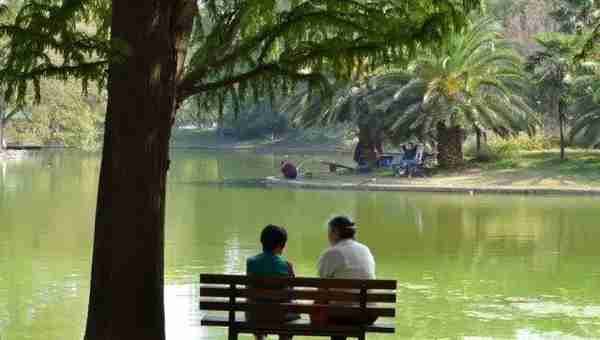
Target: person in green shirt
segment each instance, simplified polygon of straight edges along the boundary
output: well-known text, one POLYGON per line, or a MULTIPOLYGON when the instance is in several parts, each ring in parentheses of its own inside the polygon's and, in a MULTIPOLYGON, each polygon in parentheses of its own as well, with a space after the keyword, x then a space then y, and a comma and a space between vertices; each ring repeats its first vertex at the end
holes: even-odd
MULTIPOLYGON (((262 231, 260 240, 263 248, 263 252, 255 256, 248 259, 246 265, 246 271, 248 276, 266 277, 293 277, 295 276, 292 264, 282 256, 287 242, 287 233, 285 228, 273 225, 268 225, 262 231)), ((298 319, 298 315, 290 313, 282 317, 276 316, 264 315, 261 317, 252 313, 246 313, 246 318, 250 321, 258 322, 265 321, 289 322, 298 319)), ((292 336, 280 335, 279 340, 290 340, 292 336)), ((261 340, 265 339, 265 334, 256 334, 256 339, 261 340)), ((253 302, 259 303, 263 300, 254 300, 253 302)), ((281 287, 281 289, 286 289, 286 287, 281 287)), ((266 303, 272 301, 262 301, 266 303)), ((265 287, 271 289, 274 287, 265 287)), ((279 302, 287 302, 285 301, 276 301, 279 302)))

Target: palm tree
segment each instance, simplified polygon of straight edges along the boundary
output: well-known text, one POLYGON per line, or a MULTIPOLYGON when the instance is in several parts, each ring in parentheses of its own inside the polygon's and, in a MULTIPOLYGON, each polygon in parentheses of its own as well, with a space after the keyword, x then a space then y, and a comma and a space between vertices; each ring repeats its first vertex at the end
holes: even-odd
POLYGON ((600 62, 587 62, 582 66, 587 67, 594 73, 590 73, 577 77, 573 82, 573 86, 576 90, 576 93, 582 94, 575 99, 569 108, 569 112, 574 115, 573 125, 571 131, 571 139, 575 140, 578 144, 590 147, 594 147, 600 145, 600 62))
MULTIPOLYGON (((440 166, 455 167, 463 162, 462 146, 467 127, 479 135, 486 128, 502 136, 521 131, 531 131, 533 112, 523 95, 526 82, 522 67, 522 60, 509 42, 502 38, 499 25, 487 19, 474 22, 463 29, 453 33, 445 44, 436 50, 424 51, 407 67, 383 69, 361 83, 339 88, 333 105, 328 107, 323 115, 315 115, 313 110, 309 110, 309 120, 321 119, 327 122, 354 119, 359 124, 359 140, 362 135, 361 124, 367 130, 374 127, 375 132, 369 135, 380 136, 384 135, 393 140, 400 141, 414 136, 424 140, 437 140, 440 166)), ((313 98, 308 108, 319 107, 319 100, 313 98)))
POLYGON ((565 127, 567 120, 566 109, 570 100, 571 85, 569 81, 571 75, 573 59, 575 55, 577 40, 577 36, 570 36, 559 33, 547 33, 537 37, 536 40, 542 49, 528 57, 527 68, 532 77, 532 81, 537 87, 539 95, 539 101, 543 109, 558 119, 560 138, 560 155, 561 161, 565 159, 566 138, 565 127))
MULTIPOLYGON (((506 136, 514 132, 530 131, 532 112, 525 98, 521 96, 526 85, 521 59, 511 44, 502 38, 499 26, 489 19, 484 19, 473 23, 470 27, 456 33, 440 51, 435 51, 416 60, 412 72, 416 77, 417 81, 400 90, 394 97, 403 92, 408 92, 411 88, 423 93, 420 105, 421 114, 415 117, 400 114, 396 124, 403 124, 405 128, 399 130, 408 132, 415 127, 437 137, 440 166, 453 167, 459 165, 463 162, 462 146, 467 128, 476 133, 479 147, 482 130, 489 129, 501 136, 506 136)), ((416 106, 412 103, 405 112, 414 115, 416 106)), ((402 104, 395 101, 392 105, 397 113, 402 104)))

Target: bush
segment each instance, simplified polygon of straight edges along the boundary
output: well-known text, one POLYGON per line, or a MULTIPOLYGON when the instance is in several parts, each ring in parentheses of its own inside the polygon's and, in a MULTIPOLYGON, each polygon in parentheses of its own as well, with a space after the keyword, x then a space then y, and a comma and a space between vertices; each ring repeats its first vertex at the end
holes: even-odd
POLYGON ((518 136, 510 138, 506 140, 508 143, 515 144, 520 152, 525 151, 542 151, 546 150, 551 149, 558 146, 559 142, 554 138, 542 134, 531 137, 530 136, 523 134, 518 135, 518 136))
POLYGON ((491 157, 492 160, 513 159, 517 157, 522 150, 519 142, 512 138, 511 139, 493 138, 488 143, 489 148, 491 157))
POLYGON ((238 138, 242 140, 247 140, 272 136, 280 136, 289 130, 289 119, 285 114, 271 110, 270 104, 262 103, 251 107, 246 111, 239 114, 236 120, 230 112, 226 118, 226 127, 233 130, 238 138))
POLYGON ((352 146, 354 143, 353 139, 354 133, 351 124, 341 123, 331 126, 318 126, 303 128, 297 128, 291 131, 287 139, 291 142, 294 142, 302 144, 328 144, 333 143, 338 144, 343 143, 352 146))
POLYGON ((82 96, 80 84, 73 82, 65 82, 53 80, 48 80, 42 83, 42 101, 37 105, 24 108, 30 115, 26 118, 15 119, 9 122, 6 133, 9 141, 19 144, 33 143, 48 146, 59 146, 70 147, 92 151, 100 148, 102 139, 102 129, 104 118, 104 99, 98 95, 82 96))
POLYGON ((550 149, 558 146, 558 141, 545 135, 538 135, 531 137, 525 134, 519 134, 519 135, 507 138, 503 138, 496 136, 491 136, 486 143, 482 143, 481 151, 477 154, 476 147, 476 143, 474 138, 468 139, 465 145, 465 154, 480 161, 493 161, 507 159, 514 159, 518 157, 521 152, 534 151, 541 151, 550 149))

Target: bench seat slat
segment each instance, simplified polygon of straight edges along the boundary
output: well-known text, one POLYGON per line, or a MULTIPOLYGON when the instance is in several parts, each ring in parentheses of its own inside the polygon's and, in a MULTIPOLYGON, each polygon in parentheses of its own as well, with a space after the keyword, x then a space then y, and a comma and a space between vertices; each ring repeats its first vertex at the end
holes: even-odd
MULTIPOLYGON (((331 325, 319 326, 313 324, 308 320, 303 319, 277 325, 267 325, 263 327, 256 324, 250 324, 246 322, 244 317, 238 316, 235 325, 236 329, 243 332, 251 332, 258 330, 267 330, 275 333, 278 331, 284 332, 289 331, 300 336, 297 332, 304 331, 303 335, 310 335, 319 334, 324 336, 340 334, 346 335, 362 331, 362 327, 342 326, 331 325)), ((212 316, 204 316, 200 325, 206 326, 229 327, 230 323, 226 317, 212 316)), ((374 325, 365 327, 366 332, 373 333, 395 333, 395 325, 376 322, 374 325)))
POLYGON ((263 313, 289 313, 308 314, 321 312, 324 308, 333 313, 360 313, 366 311, 367 314, 378 317, 395 317, 395 308, 367 308, 364 310, 358 307, 331 305, 310 304, 288 303, 269 304, 261 303, 253 303, 243 302, 232 304, 228 302, 221 302, 200 300, 200 309, 208 311, 252 311, 259 310, 263 313))
MULTIPOLYGON (((313 301, 318 300, 340 301, 347 302, 360 302, 361 297, 360 293, 333 291, 303 290, 296 289, 291 290, 258 289, 236 288, 236 297, 245 298, 282 299, 305 300, 309 300, 313 301)), ((208 287, 200 287, 200 296, 205 297, 229 297, 231 293, 230 288, 208 287)), ((381 293, 369 292, 367 296, 367 302, 396 303, 396 293, 381 293)))
POLYGON ((232 284, 241 285, 266 286, 280 286, 301 287, 324 288, 359 289, 359 288, 390 290, 396 290, 398 284, 393 280, 354 280, 332 279, 308 278, 275 278, 251 277, 240 275, 202 274, 200 277, 200 284, 211 284, 228 285, 232 284))

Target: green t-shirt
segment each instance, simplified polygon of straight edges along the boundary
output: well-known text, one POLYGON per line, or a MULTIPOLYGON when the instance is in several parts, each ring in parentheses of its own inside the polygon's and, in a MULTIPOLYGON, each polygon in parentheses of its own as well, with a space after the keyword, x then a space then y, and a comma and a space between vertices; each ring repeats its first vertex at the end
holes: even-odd
MULTIPOLYGON (((262 277, 289 277, 293 275, 290 267, 287 261, 281 256, 266 252, 265 252, 250 258, 247 261, 246 270, 248 275, 262 277)), ((246 318, 255 322, 259 321, 280 322, 287 322, 299 319, 299 315, 292 313, 286 313, 282 315, 276 315, 264 314, 248 311, 246 314, 246 318)), ((253 302, 289 302, 289 299, 258 299, 253 302)), ((281 287, 281 289, 286 289, 285 287, 281 287)))
POLYGON ((285 277, 290 276, 290 270, 287 261, 281 256, 266 252, 260 254, 250 258, 247 260, 246 269, 247 274, 257 276, 264 277, 277 276, 281 276, 285 277))

